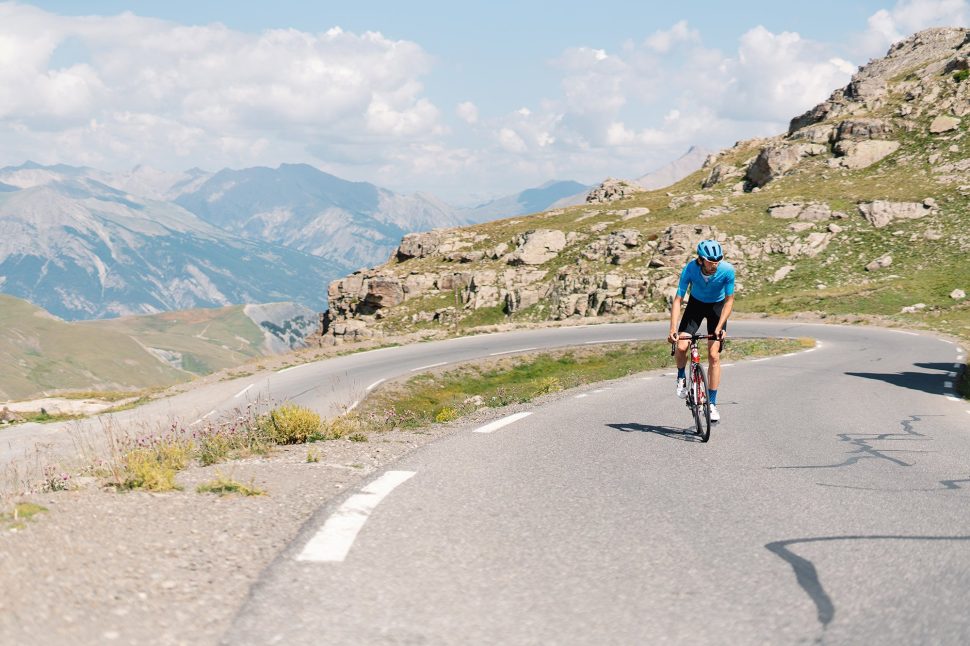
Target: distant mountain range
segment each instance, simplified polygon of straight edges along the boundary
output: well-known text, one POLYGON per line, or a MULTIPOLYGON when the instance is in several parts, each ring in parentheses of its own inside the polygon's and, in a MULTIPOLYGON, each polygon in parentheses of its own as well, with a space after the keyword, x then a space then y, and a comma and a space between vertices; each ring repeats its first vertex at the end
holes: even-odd
POLYGON ((573 181, 554 181, 471 208, 455 208, 427 194, 401 195, 366 182, 349 182, 305 164, 285 164, 275 169, 261 167, 212 173, 197 169, 176 173, 139 166, 124 174, 64 165, 44 166, 30 162, 0 171, 0 292, 25 299, 66 320, 90 319, 236 304, 293 301, 317 310, 325 309, 328 283, 352 270, 384 263, 406 233, 459 226, 544 211, 571 194, 584 197, 590 187, 573 181))

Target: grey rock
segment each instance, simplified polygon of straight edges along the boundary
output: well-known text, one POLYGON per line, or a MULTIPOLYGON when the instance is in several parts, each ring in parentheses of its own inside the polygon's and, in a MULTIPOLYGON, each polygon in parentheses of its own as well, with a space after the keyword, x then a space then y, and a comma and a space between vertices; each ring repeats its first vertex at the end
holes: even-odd
POLYGON ((941 134, 955 129, 959 127, 961 120, 958 118, 946 115, 939 115, 931 123, 929 129, 931 134, 941 134))
POLYGON ((963 300, 966 296, 966 292, 961 289, 954 289, 949 295, 951 299, 958 300, 963 300))
POLYGON ((886 226, 896 219, 918 219, 932 212, 932 208, 922 203, 906 203, 877 200, 870 203, 860 203, 858 207, 861 214, 876 228, 881 228, 886 226))
POLYGON ((865 270, 871 272, 887 268, 892 265, 893 260, 891 255, 886 254, 872 261, 865 266, 865 270))

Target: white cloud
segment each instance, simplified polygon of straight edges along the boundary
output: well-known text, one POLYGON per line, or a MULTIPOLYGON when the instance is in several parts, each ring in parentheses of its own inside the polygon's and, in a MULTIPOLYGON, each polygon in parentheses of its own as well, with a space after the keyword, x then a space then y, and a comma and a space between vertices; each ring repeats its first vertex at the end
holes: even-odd
POLYGON ((870 56, 882 56, 891 44, 921 30, 932 27, 949 26, 967 26, 970 22, 970 14, 966 0, 899 0, 893 8, 879 10, 868 19, 868 29, 863 35, 857 47, 864 54, 870 56))
POLYGON ((469 101, 458 104, 456 111, 459 117, 468 124, 473 125, 477 123, 479 119, 479 111, 476 105, 469 101))
POLYGON ((510 128, 501 128, 497 134, 498 140, 500 144, 506 151, 514 153, 522 153, 527 152, 528 148, 525 142, 519 134, 514 130, 510 128))
POLYGON ((317 35, 292 29, 268 30, 258 34, 239 33, 221 25, 189 26, 127 14, 112 17, 65 17, 16 3, 0 3, 0 126, 0 145, 8 151, 29 147, 56 152, 57 160, 72 163, 83 159, 117 167, 142 163, 178 166, 191 156, 193 164, 213 167, 308 159, 307 147, 325 139, 352 140, 376 159, 385 158, 393 146, 442 136, 439 110, 424 96, 420 78, 431 70, 431 58, 415 43, 389 39, 376 32, 354 34, 335 28, 317 35), (88 59, 65 67, 55 62, 59 46, 80 46, 88 59))
POLYGON ((700 35, 698 31, 690 29, 686 20, 682 20, 666 31, 660 30, 656 32, 646 39, 645 44, 651 49, 660 53, 667 53, 677 44, 687 42, 700 42, 700 35))

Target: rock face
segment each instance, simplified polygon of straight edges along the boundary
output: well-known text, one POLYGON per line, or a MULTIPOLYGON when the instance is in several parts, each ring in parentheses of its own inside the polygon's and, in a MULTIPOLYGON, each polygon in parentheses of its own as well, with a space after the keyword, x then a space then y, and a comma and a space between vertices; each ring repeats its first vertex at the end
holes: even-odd
POLYGON ((869 203, 858 204, 859 211, 874 227, 879 228, 885 227, 895 220, 904 219, 917 219, 929 214, 935 209, 935 202, 927 200, 921 203, 909 203, 893 202, 877 200, 869 203))
POLYGON ((762 187, 772 180, 795 168, 803 157, 823 154, 827 151, 826 147, 818 144, 782 144, 765 147, 747 170, 745 178, 753 187, 762 187))
POLYGON ((566 244, 566 235, 560 230, 537 230, 525 233, 515 251, 507 256, 507 262, 511 265, 540 265, 556 257, 566 244))
POLYGON ((591 204, 612 202, 644 191, 645 189, 634 183, 623 180, 613 178, 609 178, 592 190, 587 195, 586 202, 591 204))

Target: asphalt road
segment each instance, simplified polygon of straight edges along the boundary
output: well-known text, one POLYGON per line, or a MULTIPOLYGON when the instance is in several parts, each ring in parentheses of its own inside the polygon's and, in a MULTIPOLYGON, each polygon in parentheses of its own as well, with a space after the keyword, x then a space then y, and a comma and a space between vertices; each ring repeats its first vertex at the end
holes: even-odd
MULTIPOLYGON (((345 644, 966 643, 970 638, 970 615, 964 611, 970 584, 970 405, 952 396, 952 373, 963 360, 958 346, 930 336, 870 328, 739 321, 731 326, 735 335, 813 336, 821 342, 816 350, 726 366, 718 399, 723 418, 705 445, 688 433, 689 413, 674 395, 673 377, 655 372, 562 395, 489 432, 471 425, 414 453, 368 484, 321 509, 263 575, 224 640, 228 644, 345 644)), ((322 363, 272 377, 302 404, 327 405, 405 370, 484 353, 598 340, 663 336, 664 323, 530 332, 453 341, 344 357, 325 369, 346 375, 340 385, 321 381, 322 363)))

